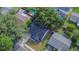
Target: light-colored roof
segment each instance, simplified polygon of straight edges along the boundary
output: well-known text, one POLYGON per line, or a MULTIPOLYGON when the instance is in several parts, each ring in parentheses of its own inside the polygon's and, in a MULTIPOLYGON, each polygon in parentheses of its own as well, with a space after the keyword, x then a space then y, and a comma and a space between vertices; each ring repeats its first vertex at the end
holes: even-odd
POLYGON ((22 9, 21 8, 17 14, 17 18, 18 16, 19 20, 24 21, 25 20, 29 20, 31 17, 23 12, 25 12, 26 11, 22 9))
POLYGON ((6 15, 11 9, 11 7, 2 7, 1 9, 1 13, 2 15, 6 15))
POLYGON ((18 13, 19 14, 21 14, 25 12, 25 11, 26 10, 20 9, 18 13))
POLYGON ((70 11, 70 7, 59 7, 57 8, 66 12, 69 12, 70 11))
POLYGON ((50 45, 54 47, 59 50, 60 50, 60 49, 64 51, 67 50, 68 50, 68 49, 71 45, 71 40, 68 39, 61 35, 57 33, 54 33, 51 37, 48 43, 50 45))
POLYGON ((77 25, 79 28, 79 23, 77 25))
POLYGON ((78 17, 79 17, 79 14, 77 13, 72 13, 73 16, 78 17))
POLYGON ((70 7, 58 7, 59 10, 65 14, 66 14, 70 11, 70 7))
POLYGON ((77 13, 72 13, 72 16, 70 17, 70 21, 77 23, 79 23, 79 14, 77 13))

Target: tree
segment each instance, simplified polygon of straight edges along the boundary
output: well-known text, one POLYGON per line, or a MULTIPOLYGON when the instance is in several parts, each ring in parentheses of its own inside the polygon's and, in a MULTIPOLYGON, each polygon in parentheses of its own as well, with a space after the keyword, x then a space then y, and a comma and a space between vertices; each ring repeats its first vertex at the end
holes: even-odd
POLYGON ((73 24, 68 24, 67 29, 68 31, 73 32, 73 30, 77 29, 75 28, 77 27, 73 24))
POLYGON ((62 20, 61 19, 58 14, 58 12, 57 14, 53 8, 48 8, 50 7, 46 8, 43 8, 45 7, 41 8, 39 6, 39 9, 37 13, 36 12, 36 17, 35 21, 39 23, 43 26, 50 28, 55 29, 55 30, 59 28, 63 25, 64 21, 62 20))
POLYGON ((0 51, 12 50, 13 44, 13 43, 10 37, 5 34, 1 34, 0 37, 0 51))
POLYGON ((8 50, 12 50, 13 48, 14 43, 18 40, 21 39, 22 36, 27 32, 28 32, 28 27, 27 29, 28 25, 29 23, 30 25, 30 21, 28 21, 25 25, 24 23, 22 24, 17 20, 19 20, 16 15, 16 10, 12 10, 14 11, 10 12, 6 15, 4 15, 4 16, 0 14, 0 50, 4 50, 2 51, 8 50))
POLYGON ((34 11, 35 12, 39 10, 39 8, 33 7, 23 7, 22 9, 26 10, 27 12, 34 11))
POLYGON ((72 40, 72 45, 74 48, 77 44, 78 42, 79 44, 79 30, 74 30, 73 32, 73 36, 71 40, 72 40))
POLYGON ((15 8, 10 8, 12 9, 8 12, 12 15, 15 15, 20 8, 21 7, 13 7, 15 8))
POLYGON ((71 37, 73 33, 68 31, 63 32, 65 33, 68 38, 72 38, 71 37))
POLYGON ((21 25, 18 21, 18 20, 15 14, 8 14, 4 16, 0 15, 0 34, 3 33, 5 33, 12 38, 13 42, 14 42, 22 37, 27 30, 28 30, 26 25, 21 25), (25 28, 26 26, 26 30, 25 28))

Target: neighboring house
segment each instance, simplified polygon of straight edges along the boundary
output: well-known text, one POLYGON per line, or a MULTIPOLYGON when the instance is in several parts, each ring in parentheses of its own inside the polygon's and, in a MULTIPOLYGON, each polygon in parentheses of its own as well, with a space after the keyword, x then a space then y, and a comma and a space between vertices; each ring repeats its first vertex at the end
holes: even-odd
POLYGON ((28 15, 27 14, 25 11, 26 10, 20 9, 17 14, 17 16, 19 19, 20 20, 24 22, 26 20, 30 20, 31 17, 28 15))
POLYGON ((6 15, 11 9, 11 7, 2 7, 1 10, 0 10, 2 15, 6 15))
POLYGON ((38 42, 43 41, 43 40, 49 31, 47 28, 41 27, 41 26, 34 23, 32 23, 29 28, 29 32, 31 35, 31 40, 35 42, 37 41, 38 42))
POLYGON ((32 17, 34 17, 36 13, 37 12, 31 11, 27 13, 29 14, 28 15, 32 17))
POLYGON ((71 8, 69 7, 57 7, 56 9, 60 16, 63 18, 67 15, 71 8))
POLYGON ((66 51, 70 48, 71 44, 71 40, 68 39, 61 35, 57 33, 53 33, 49 41, 48 42, 48 46, 47 44, 48 50, 52 51, 50 50, 55 50, 66 51))
POLYGON ((79 27, 79 14, 77 13, 72 13, 72 16, 70 17, 70 21, 78 25, 79 27))

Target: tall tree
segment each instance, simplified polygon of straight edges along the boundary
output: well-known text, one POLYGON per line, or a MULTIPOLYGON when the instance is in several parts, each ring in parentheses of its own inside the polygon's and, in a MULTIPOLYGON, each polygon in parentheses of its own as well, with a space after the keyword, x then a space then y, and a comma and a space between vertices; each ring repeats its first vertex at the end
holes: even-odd
POLYGON ((5 33, 12 38, 13 41, 15 41, 20 38, 21 38, 23 34, 28 30, 24 28, 26 27, 27 29, 27 26, 26 25, 22 25, 19 23, 17 18, 16 15, 11 14, 13 15, 9 14, 8 14, 5 16, 0 15, 0 34, 3 33, 5 33))
POLYGON ((77 44, 78 42, 79 44, 79 30, 74 30, 73 32, 73 36, 71 40, 72 40, 72 45, 74 48, 77 44))
POLYGON ((13 43, 10 37, 5 34, 1 34, 0 37, 0 51, 12 50, 13 44, 13 43))
POLYGON ((62 19, 61 21, 61 19, 58 14, 58 13, 55 12, 54 8, 50 8, 50 7, 45 8, 43 7, 44 8, 39 8, 39 9, 36 16, 36 21, 42 25, 43 26, 45 26, 56 30, 56 29, 60 28, 63 24, 64 23, 62 19))

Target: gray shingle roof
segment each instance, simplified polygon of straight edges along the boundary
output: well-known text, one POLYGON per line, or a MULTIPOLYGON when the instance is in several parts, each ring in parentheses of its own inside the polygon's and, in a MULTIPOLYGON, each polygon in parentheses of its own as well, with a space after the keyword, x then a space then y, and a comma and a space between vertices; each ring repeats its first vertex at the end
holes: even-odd
POLYGON ((72 17, 71 15, 70 20, 71 21, 75 23, 79 23, 79 14, 76 13, 72 13, 72 17))
POLYGON ((62 19, 63 18, 64 18, 70 10, 70 7, 56 7, 55 10, 56 8, 58 12, 62 19))
POLYGON ((70 48, 71 44, 71 40, 68 39, 63 36, 56 33, 54 33, 50 39, 48 43, 50 45, 53 47, 54 47, 59 50, 65 51, 69 49, 67 48, 70 48))
POLYGON ((4 15, 6 15, 11 9, 11 7, 4 7, 1 9, 1 13, 4 15))
POLYGON ((69 12, 70 8, 71 7, 58 7, 58 9, 60 9, 66 12, 69 12))

